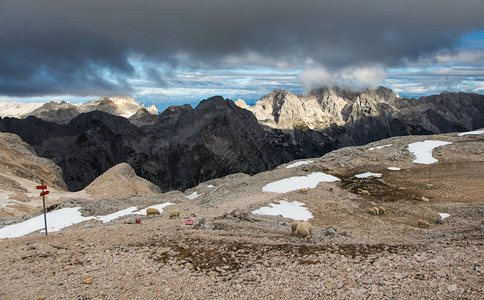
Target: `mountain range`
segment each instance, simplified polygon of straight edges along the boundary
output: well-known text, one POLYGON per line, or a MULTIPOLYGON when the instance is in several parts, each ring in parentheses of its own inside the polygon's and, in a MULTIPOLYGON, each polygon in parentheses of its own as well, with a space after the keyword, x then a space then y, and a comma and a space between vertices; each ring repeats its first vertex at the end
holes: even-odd
POLYGON ((207 180, 239 172, 251 175, 274 168, 282 163, 301 158, 318 157, 333 150, 347 146, 360 145, 393 136, 440 133, 471 130, 484 127, 484 95, 464 93, 446 93, 417 99, 402 98, 388 89, 381 87, 373 90, 354 91, 337 88, 325 88, 312 91, 306 95, 298 95, 282 90, 275 90, 250 107, 241 100, 234 102, 218 96, 203 100, 195 109, 188 105, 170 107, 160 114, 156 114, 154 108, 144 108, 129 98, 100 98, 79 106, 64 102, 60 103, 50 102, 33 111, 25 118, 3 117, 0 121, 0 131, 15 133, 34 148, 38 156, 51 159, 62 169, 65 182, 71 191, 81 190, 114 165, 126 162, 135 170, 136 174, 156 184, 162 191, 187 189, 207 180))
POLYGON ((81 104, 74 104, 64 101, 59 102, 51 101, 45 104, 39 103, 23 103, 0 101, 1 117, 9 117, 24 118, 28 116, 34 116, 44 120, 62 124, 66 124, 80 114, 93 111, 102 111, 111 114, 128 118, 135 115, 138 111, 145 112, 151 115, 157 115, 159 110, 153 105, 145 108, 144 106, 137 103, 134 99, 127 97, 103 97, 81 104))

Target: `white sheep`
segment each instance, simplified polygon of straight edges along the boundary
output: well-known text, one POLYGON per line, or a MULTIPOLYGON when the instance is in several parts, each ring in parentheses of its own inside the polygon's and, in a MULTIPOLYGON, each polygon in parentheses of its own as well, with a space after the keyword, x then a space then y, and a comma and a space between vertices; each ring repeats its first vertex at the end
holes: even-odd
POLYGON ((293 223, 292 221, 291 228, 291 232, 293 236, 295 232, 296 232, 297 228, 297 226, 302 222, 300 221, 294 221, 293 223))
POLYGON ((148 218, 151 215, 161 215, 160 211, 158 209, 154 208, 147 208, 146 210, 146 214, 148 218))
POLYGON ((366 211, 371 215, 377 215, 377 212, 372 208, 370 208, 366 211))
POLYGON ((386 214, 386 210, 383 206, 379 206, 377 207, 379 211, 379 214, 383 215, 386 214))
POLYGON ((314 226, 308 222, 300 222, 297 226, 296 230, 299 235, 300 236, 304 238, 308 239, 313 236, 311 234, 311 233, 314 226))
POLYGON ((180 213, 179 210, 173 210, 175 211, 171 211, 169 217, 169 219, 178 218, 179 220, 180 216, 179 217, 180 213))
POLYGON ((430 223, 424 220, 420 219, 418 221, 418 226, 421 227, 428 227, 426 228, 430 227, 430 223))

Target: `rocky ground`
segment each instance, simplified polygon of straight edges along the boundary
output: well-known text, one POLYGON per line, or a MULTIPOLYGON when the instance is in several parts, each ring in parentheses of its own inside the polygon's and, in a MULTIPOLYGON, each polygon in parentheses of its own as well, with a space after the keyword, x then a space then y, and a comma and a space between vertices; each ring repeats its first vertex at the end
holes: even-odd
MULTIPOLYGON (((142 207, 169 201, 173 203, 161 216, 143 217, 140 224, 135 223, 132 216, 126 216, 106 224, 93 220, 78 224, 46 236, 36 232, 20 238, 0 240, 0 280, 2 284, 0 299, 28 298, 53 299, 250 299, 263 297, 271 299, 357 298, 420 298, 445 299, 450 298, 481 299, 484 292, 484 226, 481 221, 484 216, 483 135, 458 136, 447 134, 437 136, 393 138, 366 146, 345 148, 330 153, 312 163, 289 169, 283 165, 274 170, 252 176, 237 174, 203 183, 185 192, 172 192, 156 196, 142 196, 96 200, 73 199, 62 202, 56 208, 82 206, 83 215, 107 214, 135 205, 142 207), (290 228, 291 218, 257 215, 250 213, 255 209, 283 199, 304 202, 314 216, 310 221, 315 227, 312 239, 307 240, 291 235, 290 228), (303 176, 318 171, 338 176, 341 182, 323 183, 305 193, 297 191, 282 194, 262 192, 262 187, 268 183, 292 176, 303 176), (405 149, 410 142, 437 139, 454 143, 434 149, 433 155, 440 162, 430 165, 418 165, 411 162, 415 157, 405 149), (369 171, 382 173, 382 178, 356 179, 353 175, 369 171), (384 206, 387 212, 383 215, 371 215, 366 211, 373 206, 384 206), (173 208, 181 211, 181 219, 169 219, 167 215, 173 208), (438 212, 451 214, 442 222, 437 222, 438 212), (195 226, 184 225, 184 217, 195 219, 195 226), (430 227, 418 227, 418 219, 429 221, 430 227), (185 197, 195 192, 201 196, 191 201, 185 197), (372 151, 367 148, 387 144, 393 145, 372 151), (386 167, 400 167, 401 171, 390 171, 386 167)), ((10 224, 18 219, 1 219, 0 224, 10 224)))

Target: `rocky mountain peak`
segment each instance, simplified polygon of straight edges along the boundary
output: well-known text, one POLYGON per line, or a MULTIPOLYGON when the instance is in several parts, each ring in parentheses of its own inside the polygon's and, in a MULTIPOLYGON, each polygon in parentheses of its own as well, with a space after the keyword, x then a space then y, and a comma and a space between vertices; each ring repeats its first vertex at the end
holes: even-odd
POLYGON ((118 115, 123 117, 128 118, 137 112, 141 107, 134 99, 127 97, 103 97, 87 102, 81 106, 81 112, 87 112, 97 110, 103 111, 114 115, 118 115))
POLYGON ((145 107, 143 103, 141 106, 141 107, 145 109, 151 114, 158 115, 158 110, 155 105, 150 105, 152 106, 145 107))

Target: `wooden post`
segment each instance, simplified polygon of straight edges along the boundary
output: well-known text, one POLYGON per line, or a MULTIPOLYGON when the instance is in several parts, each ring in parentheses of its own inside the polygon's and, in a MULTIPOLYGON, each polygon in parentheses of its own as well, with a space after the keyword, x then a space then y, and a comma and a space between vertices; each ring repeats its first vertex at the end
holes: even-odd
MULTIPOLYGON (((43 206, 44 221, 45 227, 45 234, 48 235, 47 226, 46 211, 45 200, 44 189, 42 189, 43 206)), ((41 185, 44 186, 43 179, 41 181, 41 185)))

